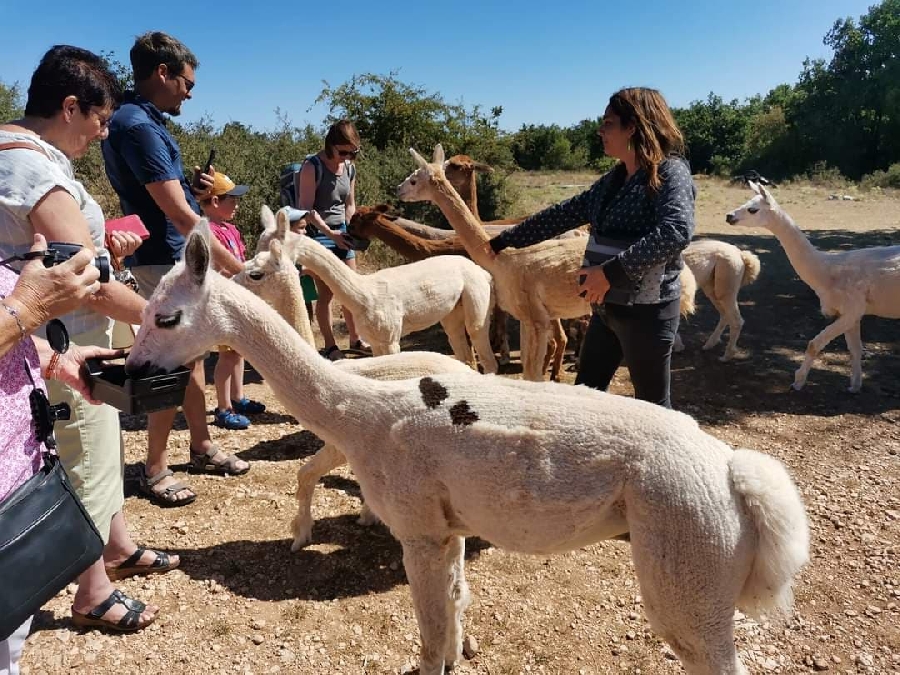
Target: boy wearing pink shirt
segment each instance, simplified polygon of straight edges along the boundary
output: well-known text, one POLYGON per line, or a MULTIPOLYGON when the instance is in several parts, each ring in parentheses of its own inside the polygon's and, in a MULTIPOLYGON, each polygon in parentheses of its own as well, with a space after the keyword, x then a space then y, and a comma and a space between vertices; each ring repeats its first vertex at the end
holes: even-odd
MULTIPOLYGON (((219 349, 219 354, 214 373, 214 380, 217 396, 217 407, 214 414, 216 424, 227 429, 245 429, 251 424, 247 416, 266 411, 264 405, 243 396, 244 357, 223 344, 219 349)), ((238 201, 249 190, 248 186, 237 185, 227 176, 220 172, 213 172, 214 184, 208 193, 200 199, 200 205, 209 222, 212 233, 241 264, 245 259, 245 248, 240 232, 231 222, 238 208, 238 201)))

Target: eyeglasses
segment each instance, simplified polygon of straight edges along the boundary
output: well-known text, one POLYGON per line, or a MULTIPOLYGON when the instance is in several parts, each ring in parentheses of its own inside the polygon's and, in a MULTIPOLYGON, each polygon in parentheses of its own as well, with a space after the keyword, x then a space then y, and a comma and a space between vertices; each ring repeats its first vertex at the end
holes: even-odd
POLYGON ((100 113, 93 110, 91 111, 96 117, 99 122, 102 129, 106 129, 110 124, 112 115, 103 115, 100 113))
POLYGON ((341 157, 355 158, 359 153, 361 149, 357 148, 358 149, 347 151, 349 150, 338 150, 337 153, 341 157))
POLYGON ((185 88, 188 93, 192 91, 196 83, 188 78, 182 74, 174 75, 175 78, 180 78, 184 81, 185 88))

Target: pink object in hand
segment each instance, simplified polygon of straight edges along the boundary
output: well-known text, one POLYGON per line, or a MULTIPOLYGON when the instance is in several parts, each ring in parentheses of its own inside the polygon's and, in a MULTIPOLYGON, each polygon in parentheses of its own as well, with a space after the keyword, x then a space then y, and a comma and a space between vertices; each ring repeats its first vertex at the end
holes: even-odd
POLYGON ((107 234, 118 231, 130 232, 138 235, 142 240, 146 240, 151 236, 138 215, 130 215, 119 218, 106 221, 105 226, 107 234))

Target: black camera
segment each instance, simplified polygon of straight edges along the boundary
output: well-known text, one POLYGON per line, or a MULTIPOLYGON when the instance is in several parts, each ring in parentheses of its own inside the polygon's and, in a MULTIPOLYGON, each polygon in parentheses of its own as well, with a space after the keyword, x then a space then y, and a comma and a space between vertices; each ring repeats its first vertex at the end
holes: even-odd
MULTIPOLYGON (((57 242, 50 242, 47 247, 47 251, 43 253, 43 263, 45 268, 62 263, 69 259, 76 254, 84 247, 80 244, 57 242)), ((94 260, 94 264, 98 269, 100 273, 99 280, 102 284, 110 281, 110 268, 109 259, 98 255, 94 260)))

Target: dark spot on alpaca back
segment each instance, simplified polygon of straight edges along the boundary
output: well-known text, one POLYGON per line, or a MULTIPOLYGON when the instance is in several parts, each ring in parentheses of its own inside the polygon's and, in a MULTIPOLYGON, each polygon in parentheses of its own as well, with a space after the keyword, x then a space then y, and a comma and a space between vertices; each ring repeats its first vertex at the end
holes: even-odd
POLYGON ((480 419, 477 413, 469 408, 469 404, 464 400, 462 400, 453 405, 450 409, 451 420, 454 424, 466 426, 472 424, 480 419))
POLYGON ((449 395, 445 387, 436 381, 429 377, 425 377, 420 380, 419 387, 423 401, 428 408, 437 408, 449 395))

